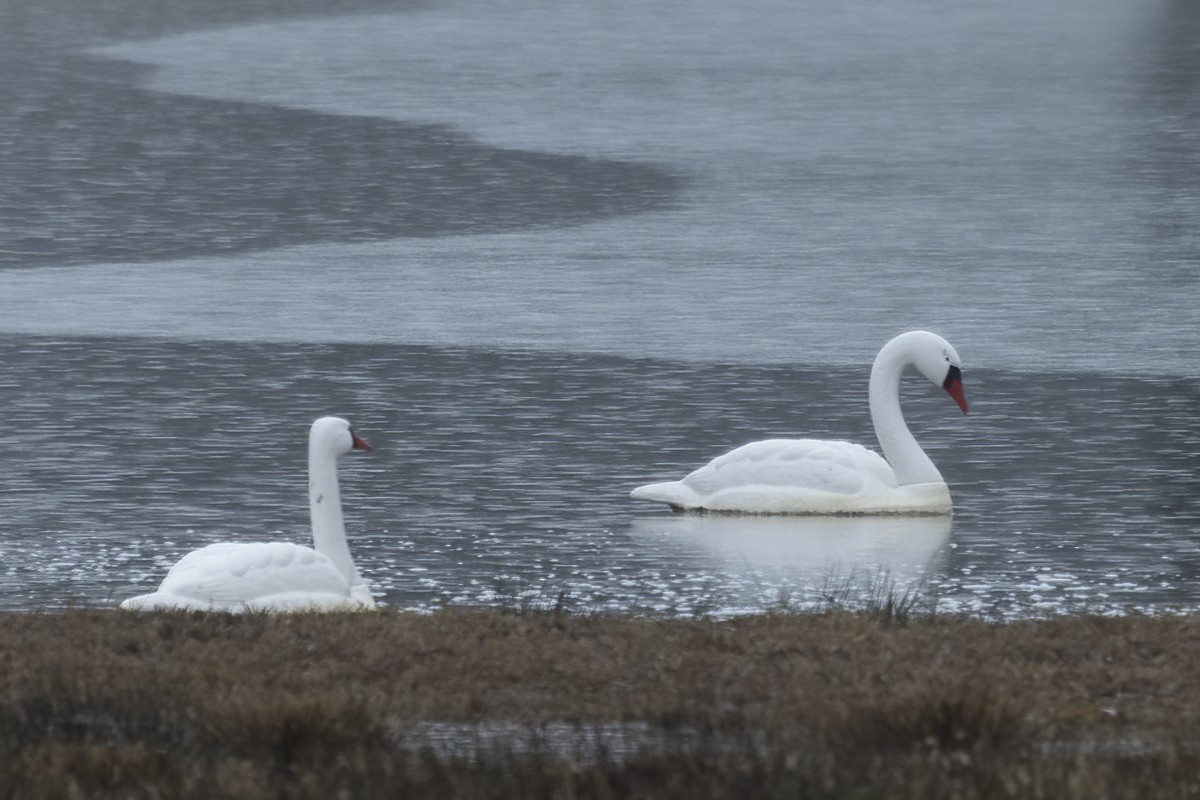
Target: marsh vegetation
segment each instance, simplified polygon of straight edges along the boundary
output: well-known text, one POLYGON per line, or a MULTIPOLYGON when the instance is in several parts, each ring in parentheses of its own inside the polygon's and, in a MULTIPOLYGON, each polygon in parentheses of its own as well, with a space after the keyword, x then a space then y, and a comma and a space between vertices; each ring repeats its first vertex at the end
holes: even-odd
POLYGON ((992 798, 1200 797, 1200 619, 1193 616, 1078 617, 1003 623, 899 614, 893 609, 809 614, 777 613, 728 620, 670 619, 523 610, 444 610, 427 616, 394 612, 286 616, 179 613, 134 614, 102 610, 0 615, 0 659, 5 677, 0 714, 0 792, 6 797, 562 797, 787 797, 992 798))

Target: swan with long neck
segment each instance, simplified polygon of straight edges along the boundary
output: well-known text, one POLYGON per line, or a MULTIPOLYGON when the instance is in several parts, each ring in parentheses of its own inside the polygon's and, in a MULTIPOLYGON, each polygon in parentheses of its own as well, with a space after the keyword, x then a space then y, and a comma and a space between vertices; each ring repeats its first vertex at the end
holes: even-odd
POLYGON ((925 331, 913 331, 896 336, 879 351, 871 371, 868 396, 870 412, 883 457, 859 445, 848 442, 806 439, 773 439, 749 443, 719 457, 678 481, 650 484, 633 489, 631 497, 667 503, 676 511, 715 511, 737 513, 834 515, 949 514, 952 509, 950 494, 941 474, 911 434, 904 420, 899 401, 900 377, 911 366, 933 383, 942 387, 966 415, 968 408, 962 384, 961 361, 953 347, 941 337, 925 331))
POLYGON ((155 592, 130 598, 121 603, 121 608, 139 610, 163 608, 228 611, 259 610, 285 611, 300 610, 326 610, 375 607, 370 590, 358 574, 347 543, 336 470, 337 458, 353 450, 371 451, 370 445, 355 435, 346 419, 325 417, 316 420, 310 428, 308 456, 310 514, 314 547, 283 542, 233 543, 213 544, 188 553, 173 566, 155 592))

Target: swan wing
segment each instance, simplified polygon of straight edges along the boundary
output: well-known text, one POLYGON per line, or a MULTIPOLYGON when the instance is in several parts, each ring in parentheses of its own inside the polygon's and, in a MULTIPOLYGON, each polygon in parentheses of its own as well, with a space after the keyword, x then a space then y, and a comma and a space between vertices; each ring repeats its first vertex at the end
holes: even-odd
POLYGON ((884 459, 876 453, 860 445, 849 442, 807 439, 772 439, 749 443, 718 457, 685 477, 682 481, 700 495, 709 495, 732 487, 752 485, 801 488, 839 494, 854 495, 896 487, 895 474, 884 459))
POLYGON ((306 605, 326 608, 334 597, 346 601, 350 599, 350 584, 329 559, 311 548, 289 543, 272 542, 268 543, 230 543, 214 544, 188 553, 171 568, 155 594, 141 598, 140 606, 149 605, 238 610, 246 607, 265 608, 281 607, 291 609, 306 605))
POLYGON ((753 513, 841 513, 855 511, 863 498, 883 496, 897 488, 897 482, 893 470, 882 457, 867 448, 849 442, 806 439, 772 439, 749 443, 719 457, 677 481, 642 486, 631 492, 634 498, 665 502, 678 509, 704 509, 753 513))

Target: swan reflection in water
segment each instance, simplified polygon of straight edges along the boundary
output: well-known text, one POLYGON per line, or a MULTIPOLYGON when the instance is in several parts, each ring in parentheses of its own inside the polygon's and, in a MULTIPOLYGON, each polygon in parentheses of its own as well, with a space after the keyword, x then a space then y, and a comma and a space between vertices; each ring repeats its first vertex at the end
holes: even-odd
POLYGON ((649 517, 633 520, 630 533, 641 544, 710 574, 722 575, 720 582, 739 595, 737 589, 775 592, 777 601, 802 607, 829 601, 831 593, 851 608, 861 599, 876 600, 889 593, 899 598, 917 591, 925 576, 939 568, 949 542, 952 525, 951 516, 832 517, 678 514, 667 517, 649 517))

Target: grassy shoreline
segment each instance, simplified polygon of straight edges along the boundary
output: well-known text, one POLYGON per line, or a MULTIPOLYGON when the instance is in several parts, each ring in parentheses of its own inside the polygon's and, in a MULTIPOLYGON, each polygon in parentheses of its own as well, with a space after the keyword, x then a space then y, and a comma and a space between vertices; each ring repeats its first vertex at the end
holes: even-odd
POLYGON ((5 675, 0 788, 7 797, 642 797, 1200 797, 1200 616, 1078 617, 1002 623, 966 618, 912 617, 868 613, 772 614, 721 621, 519 611, 447 610, 427 616, 395 612, 331 615, 128 614, 108 610, 0 615, 0 661, 5 675), (602 741, 587 754, 536 741, 572 730, 602 741), (433 745, 431 730, 476 731, 475 744, 461 752, 433 745), (602 740, 614 730, 625 747, 619 751, 602 740))

